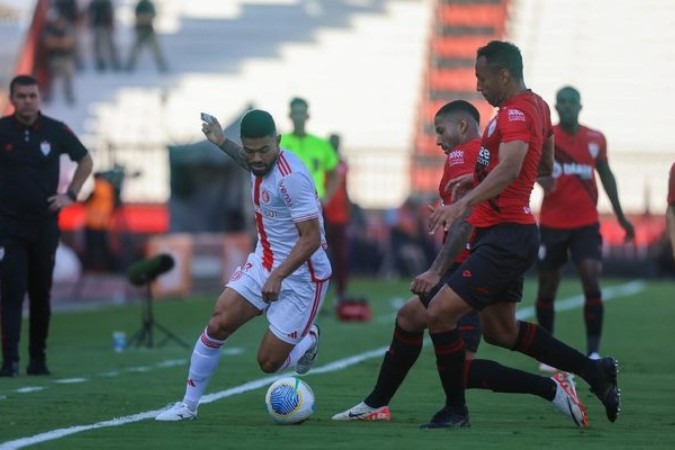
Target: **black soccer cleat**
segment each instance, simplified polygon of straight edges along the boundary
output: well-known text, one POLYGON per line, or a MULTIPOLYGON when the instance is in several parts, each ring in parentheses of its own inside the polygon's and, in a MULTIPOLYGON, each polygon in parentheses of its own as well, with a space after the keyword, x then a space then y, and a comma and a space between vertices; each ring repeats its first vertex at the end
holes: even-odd
POLYGON ((1 368, 0 369, 0 377, 15 377, 19 376, 19 372, 18 363, 16 362, 13 362, 9 363, 3 363, 1 368))
POLYGON ((467 407, 459 408, 453 408, 446 406, 433 415, 429 423, 424 424, 419 427, 422 429, 457 428, 466 428, 470 427, 469 415, 467 407))
POLYGON ((618 369, 618 361, 611 357, 605 357, 597 361, 598 367, 598 379, 595 386, 591 386, 591 391, 598 397, 605 407, 607 417, 610 422, 615 422, 620 412, 620 392, 617 379, 618 369))
POLYGON ((26 373, 29 375, 51 375, 51 373, 47 367, 45 361, 31 360, 27 366, 26 373))

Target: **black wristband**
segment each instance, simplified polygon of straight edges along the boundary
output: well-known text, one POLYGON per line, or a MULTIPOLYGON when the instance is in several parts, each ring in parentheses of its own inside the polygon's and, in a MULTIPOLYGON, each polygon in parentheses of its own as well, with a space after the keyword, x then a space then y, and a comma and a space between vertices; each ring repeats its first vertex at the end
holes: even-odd
POLYGON ((77 195, 73 190, 69 189, 66 193, 67 196, 74 202, 78 201, 77 200, 77 195))

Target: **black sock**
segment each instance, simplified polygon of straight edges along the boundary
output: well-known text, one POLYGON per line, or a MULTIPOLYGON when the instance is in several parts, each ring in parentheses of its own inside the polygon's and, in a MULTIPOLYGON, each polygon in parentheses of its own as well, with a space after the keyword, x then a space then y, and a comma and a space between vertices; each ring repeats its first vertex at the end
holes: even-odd
POLYGON ((555 316, 554 303, 555 299, 553 297, 549 298, 538 296, 536 300, 535 306, 536 310, 536 316, 538 324, 552 335, 554 328, 554 322, 555 316))
POLYGON ((557 386, 555 382, 549 378, 540 376, 516 369, 504 366, 491 360, 475 359, 466 361, 467 372, 466 381, 466 389, 488 389, 495 392, 508 393, 523 393, 536 395, 546 400, 551 401, 555 396, 557 386))
POLYGON ((548 333, 543 328, 531 323, 519 321, 519 333, 515 344, 512 350, 521 352, 536 359, 541 362, 558 369, 576 374, 580 376, 588 381, 588 375, 593 376, 596 371, 588 369, 594 369, 589 359, 584 355, 573 348, 556 339, 548 333))
POLYGON ((388 405, 390 401, 405 378, 409 370, 414 364, 418 357, 421 351, 423 342, 423 332, 412 332, 404 330, 396 323, 394 332, 391 344, 383 360, 375 387, 371 394, 365 399, 365 403, 369 406, 377 408, 388 405))
POLYGON ((465 352, 464 343, 461 334, 458 329, 449 331, 430 334, 436 356, 437 368, 446 397, 446 406, 453 408, 465 408, 465 391, 464 368, 465 352))
POLYGON ((588 354, 595 352, 598 352, 603 322, 604 310, 601 292, 585 294, 584 319, 586 328, 587 342, 587 350, 588 354))

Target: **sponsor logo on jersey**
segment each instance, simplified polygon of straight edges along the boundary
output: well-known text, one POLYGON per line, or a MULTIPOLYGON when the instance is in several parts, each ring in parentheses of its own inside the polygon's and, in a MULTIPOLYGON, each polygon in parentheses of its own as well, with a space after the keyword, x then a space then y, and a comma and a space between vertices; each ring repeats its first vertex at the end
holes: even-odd
POLYGON ((288 337, 292 339, 296 339, 297 337, 297 331, 293 331, 293 332, 287 334, 288 337))
POLYGON ((589 180, 593 178, 593 167, 587 164, 567 163, 562 163, 562 174, 572 176, 577 176, 584 180, 589 180))
POLYGON ((478 165, 483 167, 487 167, 489 165, 490 159, 490 151, 484 147, 481 147, 476 163, 478 165))
POLYGON ((559 178, 562 174, 563 170, 561 164, 556 161, 557 162, 554 162, 552 173, 552 177, 555 179, 559 178))
POLYGON ((448 154, 448 160, 447 158, 448 164, 449 166, 464 165, 464 151, 460 149, 456 149, 454 150, 448 154))
POLYGON ((507 115, 508 119, 510 122, 517 121, 526 121, 526 117, 524 113, 521 111, 517 109, 508 109, 507 111, 507 115))
POLYGON ((294 207, 294 203, 289 193, 287 188, 286 188, 284 180, 282 179, 279 184, 279 191, 281 195, 281 196, 288 208, 292 208, 294 207))
POLYGON ((592 158, 596 159, 599 153, 599 146, 598 144, 594 142, 590 142, 588 145, 588 151, 592 158))
POLYGON ((47 156, 51 151, 51 145, 49 142, 45 141, 42 141, 40 145, 40 149, 44 156, 47 156))

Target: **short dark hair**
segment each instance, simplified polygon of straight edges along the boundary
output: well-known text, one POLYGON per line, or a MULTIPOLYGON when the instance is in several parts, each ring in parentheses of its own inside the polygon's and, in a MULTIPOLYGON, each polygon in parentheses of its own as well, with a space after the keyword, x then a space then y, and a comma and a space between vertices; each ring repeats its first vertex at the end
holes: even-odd
POLYGON ((478 109, 473 105, 469 102, 465 100, 454 100, 444 105, 437 111, 435 115, 436 117, 449 115, 454 113, 463 112, 469 115, 474 119, 475 119, 476 123, 480 123, 480 115, 478 109))
POLYGON ((16 86, 29 86, 38 85, 38 82, 36 78, 30 75, 17 75, 11 80, 10 85, 10 96, 13 95, 16 86))
POLYGON ((493 40, 477 50, 477 58, 481 57, 485 57, 488 64, 498 69, 506 69, 512 76, 518 80, 523 80, 523 65, 522 56, 519 48, 510 42, 493 40))
POLYGON ((289 106, 292 108, 296 106, 302 106, 306 108, 308 108, 308 102, 304 99, 299 97, 295 97, 291 99, 290 104, 289 106))
POLYGON ((561 88, 557 91, 556 96, 556 102, 558 98, 563 92, 569 92, 573 94, 576 98, 579 103, 581 102, 581 98, 580 93, 577 89, 573 87, 568 85, 561 88))
POLYGON ((249 111, 242 117, 240 127, 240 136, 243 138, 259 138, 271 136, 277 137, 277 135, 275 123, 271 114, 265 111, 257 109, 254 109, 249 111))

